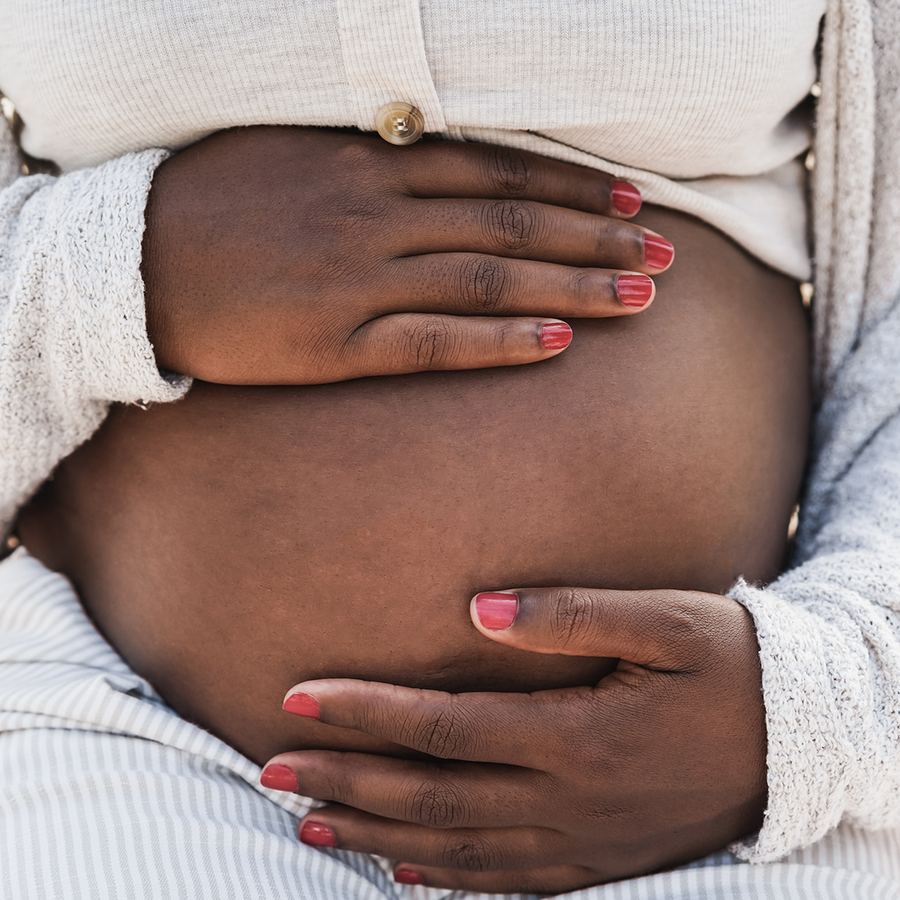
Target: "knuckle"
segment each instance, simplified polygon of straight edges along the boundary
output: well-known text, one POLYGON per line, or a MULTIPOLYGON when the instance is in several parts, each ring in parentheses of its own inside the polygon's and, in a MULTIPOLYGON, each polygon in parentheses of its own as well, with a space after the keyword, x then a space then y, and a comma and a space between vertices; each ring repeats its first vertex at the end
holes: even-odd
POLYGON ((338 248, 345 246, 345 242, 350 241, 357 243, 364 240, 373 243, 378 243, 384 236, 385 221, 390 217, 396 218, 397 209, 392 214, 391 209, 394 205, 388 197, 364 193, 347 198, 329 214, 323 215, 329 231, 344 244, 338 244, 338 248))
POLYGON ((351 786, 347 784, 343 778, 334 774, 326 769, 322 774, 322 784, 324 795, 315 799, 328 800, 332 802, 345 803, 352 800, 355 794, 351 786))
POLYGON ((504 358, 514 355, 521 344, 522 335, 519 324, 514 321, 501 321, 492 330, 493 347, 498 356, 504 358))
POLYGON ((454 337, 447 325, 442 320, 435 318, 427 318, 413 329, 409 336, 409 356, 413 365, 421 370, 439 369, 448 363, 452 357, 454 348, 454 337))
POLYGON ((501 260, 493 257, 479 257, 468 264, 464 272, 462 289, 467 309, 490 315, 505 309, 509 293, 510 272, 508 265, 501 260))
POLYGON ((595 216, 593 224, 594 233, 595 253, 600 256, 608 255, 611 247, 618 238, 618 233, 621 227, 621 223, 603 216, 595 216))
POLYGON ((495 851, 480 837, 474 833, 464 833, 452 841, 448 846, 445 852, 445 863, 447 867, 474 872, 483 872, 495 870, 500 868, 500 862, 495 851))
POLYGON ((461 713, 451 707, 424 719, 418 726, 414 744, 430 755, 440 758, 461 758, 466 752, 471 750, 471 740, 465 737, 470 730, 469 724, 461 713))
POLYGON ((596 277, 584 269, 574 269, 568 275, 568 294, 574 304, 580 307, 591 307, 596 305, 598 293, 598 285, 596 277))
POLYGON ((662 626, 664 644, 673 647, 692 648, 692 654, 698 662, 715 652, 718 635, 719 618, 698 596, 686 593, 671 596, 668 601, 662 626))
POLYGON ((495 237, 499 246, 503 249, 512 252, 522 252, 531 246, 539 229, 538 217, 533 207, 516 200, 502 200, 490 203, 487 208, 487 227, 495 237))
POLYGON ((626 823, 633 814, 631 810, 613 805, 598 803, 585 803, 576 806, 573 811, 578 819, 596 825, 606 824, 611 825, 626 823))
POLYGON ((701 604, 690 594, 675 594, 668 596, 663 621, 663 626, 667 635, 673 638, 690 638, 703 632, 707 617, 701 604))
POLYGON ((569 587, 557 593, 552 602, 549 626, 556 644, 562 649, 578 643, 581 635, 593 629, 597 622, 598 612, 593 598, 588 591, 569 587))
POLYGON ((526 194, 531 184, 532 178, 532 173, 525 158, 519 153, 509 147, 493 147, 487 158, 489 182, 492 188, 500 192, 501 196, 520 197, 526 194))
POLYGON ((365 182, 369 179, 380 179, 385 161, 384 149, 379 144, 377 140, 366 138, 345 141, 335 152, 335 161, 340 171, 352 173, 355 179, 365 182))
POLYGON ((463 824, 466 817, 466 805, 459 793, 447 785, 437 782, 433 782, 422 787, 413 797, 412 810, 415 821, 430 828, 445 829, 459 827, 463 824))

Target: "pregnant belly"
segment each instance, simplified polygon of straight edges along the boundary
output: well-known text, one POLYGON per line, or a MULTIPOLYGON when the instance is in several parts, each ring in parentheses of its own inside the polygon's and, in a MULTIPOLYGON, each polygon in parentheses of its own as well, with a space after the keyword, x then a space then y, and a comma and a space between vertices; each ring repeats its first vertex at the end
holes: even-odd
POLYGON ((596 681, 615 661, 533 655, 500 646, 480 636, 468 621, 468 599, 479 590, 545 585, 726 590, 738 575, 764 582, 778 574, 801 477, 809 416, 805 319, 795 284, 751 259, 713 229, 679 214, 648 209, 642 220, 674 241, 679 255, 671 272, 658 278, 658 300, 639 317, 573 322, 575 341, 562 356, 534 366, 365 380, 304 388, 236 388, 200 384, 178 405, 116 409, 99 433, 65 462, 20 521, 20 533, 32 552, 73 579, 92 618, 115 647, 180 713, 213 731, 258 762, 286 749, 317 746, 398 751, 367 738, 281 713, 281 696, 294 682, 313 677, 354 677, 451 690, 528 690, 596 681))

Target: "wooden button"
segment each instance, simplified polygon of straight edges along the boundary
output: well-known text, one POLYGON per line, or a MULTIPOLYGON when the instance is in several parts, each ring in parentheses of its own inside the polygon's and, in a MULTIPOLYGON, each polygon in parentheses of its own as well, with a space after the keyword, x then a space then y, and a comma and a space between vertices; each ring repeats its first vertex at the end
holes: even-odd
POLYGON ((375 126, 380 136, 390 143, 397 145, 406 145, 414 143, 420 139, 424 132, 424 118, 419 110, 410 104, 398 100, 384 105, 377 113, 375 119, 375 126))

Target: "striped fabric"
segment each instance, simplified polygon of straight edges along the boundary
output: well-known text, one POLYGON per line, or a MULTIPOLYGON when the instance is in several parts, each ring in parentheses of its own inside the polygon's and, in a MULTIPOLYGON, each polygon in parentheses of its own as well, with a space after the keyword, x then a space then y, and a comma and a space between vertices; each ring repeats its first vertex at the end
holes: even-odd
MULTIPOLYGON (((70 585, 20 549, 0 565, 0 899, 7 900, 110 900, 171 898, 257 900, 362 900, 450 898, 449 892, 394 884, 389 862, 360 854, 313 850, 299 843, 295 834, 296 822, 312 802, 259 787, 259 768, 213 736, 179 718, 110 648, 85 616, 70 585)), ((673 872, 580 891, 566 896, 594 900, 900 900, 900 831, 865 832, 842 826, 818 844, 773 865, 748 865, 725 851, 673 872)))

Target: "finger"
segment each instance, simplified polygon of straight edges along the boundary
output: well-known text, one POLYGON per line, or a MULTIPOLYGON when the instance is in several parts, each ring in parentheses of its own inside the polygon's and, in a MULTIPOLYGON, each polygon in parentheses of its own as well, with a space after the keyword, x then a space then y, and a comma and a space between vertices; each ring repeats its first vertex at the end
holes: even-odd
POLYGON ((444 199, 416 205, 405 214, 420 217, 427 226, 398 230, 404 255, 454 251, 486 253, 513 258, 525 258, 574 266, 594 266, 624 268, 654 274, 669 268, 674 257, 674 247, 662 237, 637 225, 612 218, 525 200, 444 199))
POLYGON ((484 144, 450 142, 418 144, 414 153, 404 155, 400 162, 407 189, 416 196, 438 198, 458 197, 527 199, 604 215, 628 217, 637 213, 641 204, 641 193, 634 185, 593 169, 562 162, 513 148, 484 144))
POLYGON ((572 704, 581 703, 591 690, 576 688, 527 694, 503 693, 467 693, 453 694, 350 679, 322 679, 298 684, 286 694, 283 708, 288 712, 317 719, 327 724, 364 732, 442 759, 496 763, 550 772, 558 761, 563 749, 554 742, 564 743, 568 718, 573 715, 572 704), (540 741, 535 740, 535 734, 543 735, 540 741))
POLYGON ((615 657, 651 668, 669 671, 695 667, 702 661, 743 640, 752 623, 743 607, 728 598, 706 593, 668 590, 638 591, 620 591, 574 588, 529 589, 477 594, 470 604, 470 613, 476 628, 495 641, 535 652, 580 656, 615 657))
POLYGON ((397 883, 489 894, 520 894, 555 895, 573 891, 600 883, 602 879, 599 874, 588 869, 575 866, 554 866, 514 871, 503 871, 479 873, 449 868, 442 869, 403 862, 394 867, 394 878, 397 883))
POLYGON ((459 317, 435 314, 402 313, 380 317, 367 322, 355 330, 345 346, 345 367, 354 374, 347 377, 400 374, 424 371, 455 370, 517 365, 539 361, 556 355, 570 345, 573 330, 563 321, 527 317, 515 318, 459 317))
POLYGON ((578 268, 528 260, 516 260, 483 254, 439 253, 394 260, 387 271, 399 288, 384 303, 383 312, 434 312, 458 315, 512 316, 605 317, 635 314, 646 309, 655 297, 655 284, 649 276, 629 271, 592 268, 578 268))
POLYGON ((282 754, 269 761, 261 776, 263 786, 289 790, 318 800, 341 804, 385 818, 437 829, 506 827, 536 821, 535 800, 542 810, 549 808, 556 783, 549 776, 516 767, 465 763, 432 763, 345 752, 319 751, 302 751, 282 754))
POLYGON ((438 830, 382 818, 346 807, 328 806, 311 812, 298 824, 298 835, 303 843, 383 856, 392 859, 405 859, 420 865, 476 872, 523 869, 557 863, 571 852, 571 839, 552 829, 524 827, 511 828, 438 830))

